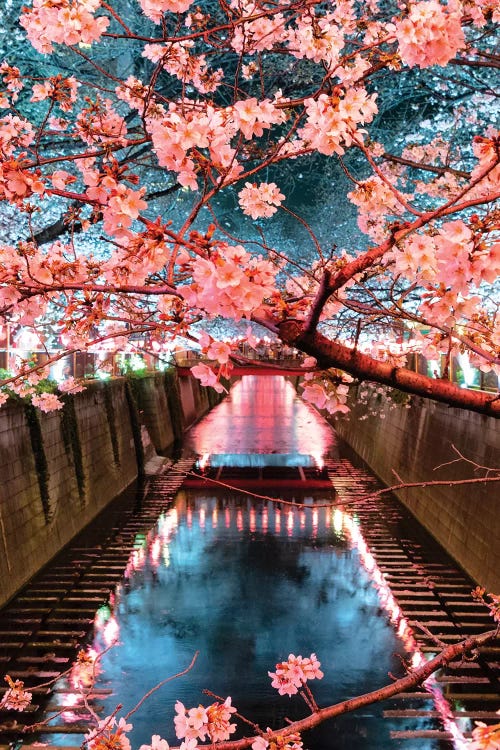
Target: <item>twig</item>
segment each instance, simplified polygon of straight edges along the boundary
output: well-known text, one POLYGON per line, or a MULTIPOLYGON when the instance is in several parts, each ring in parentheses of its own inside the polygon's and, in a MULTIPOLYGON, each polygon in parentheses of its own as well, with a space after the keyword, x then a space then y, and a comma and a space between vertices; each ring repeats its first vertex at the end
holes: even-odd
POLYGON ((151 695, 167 683, 186 674, 192 669, 199 654, 199 651, 196 651, 189 665, 183 670, 161 681, 147 692, 140 700, 125 716, 125 720, 128 720, 142 705, 151 695))

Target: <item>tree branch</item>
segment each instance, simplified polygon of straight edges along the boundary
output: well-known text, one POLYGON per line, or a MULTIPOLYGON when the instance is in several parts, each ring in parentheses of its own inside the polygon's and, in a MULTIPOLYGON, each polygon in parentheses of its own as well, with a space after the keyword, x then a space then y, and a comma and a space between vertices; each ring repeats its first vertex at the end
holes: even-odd
POLYGON ((446 403, 451 406, 466 409, 500 419, 500 395, 463 389, 451 382, 428 377, 404 368, 399 368, 390 363, 377 360, 366 354, 329 339, 317 331, 306 332, 304 324, 296 321, 286 321, 279 326, 279 337, 285 342, 316 358, 319 366, 325 369, 339 368, 362 380, 374 381, 406 392, 446 403))
MULTIPOLYGON (((387 699, 410 689, 422 683, 438 669, 448 664, 459 656, 467 653, 488 642, 497 636, 497 629, 477 636, 472 636, 461 642, 447 647, 438 655, 406 676, 384 687, 325 708, 320 709, 303 719, 293 722, 286 726, 274 731, 266 733, 265 738, 271 740, 279 735, 284 736, 300 733, 316 726, 329 719, 387 699)), ((251 737, 234 741, 222 742, 216 744, 217 750, 243 750, 251 745, 256 737, 251 737)))

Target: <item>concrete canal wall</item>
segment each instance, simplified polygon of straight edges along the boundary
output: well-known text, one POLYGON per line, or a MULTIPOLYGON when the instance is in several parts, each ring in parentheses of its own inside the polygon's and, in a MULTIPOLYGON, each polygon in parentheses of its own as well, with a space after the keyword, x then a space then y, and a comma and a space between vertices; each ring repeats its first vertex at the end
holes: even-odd
POLYGON ((0 607, 66 544, 114 498, 136 479, 143 469, 145 460, 157 451, 166 451, 188 426, 205 413, 214 402, 214 396, 191 377, 178 378, 174 373, 158 373, 150 377, 127 380, 117 379, 107 382, 90 382, 82 393, 65 397, 65 409, 45 414, 24 403, 9 401, 0 408, 0 607))
MULTIPOLYGON (((395 471, 405 483, 435 480, 453 480, 481 475, 471 466, 462 461, 448 464, 459 457, 452 446, 456 447, 464 456, 482 466, 499 468, 500 444, 500 421, 495 419, 412 396, 410 409, 401 404, 392 409, 388 399, 374 387, 368 400, 374 414, 363 420, 358 419, 368 412, 366 405, 352 405, 353 411, 350 419, 336 419, 335 430, 366 462, 387 485, 399 484, 395 471)), ((395 493, 403 503, 467 572, 490 592, 500 593, 500 482, 487 484, 430 486, 400 490, 395 493)))

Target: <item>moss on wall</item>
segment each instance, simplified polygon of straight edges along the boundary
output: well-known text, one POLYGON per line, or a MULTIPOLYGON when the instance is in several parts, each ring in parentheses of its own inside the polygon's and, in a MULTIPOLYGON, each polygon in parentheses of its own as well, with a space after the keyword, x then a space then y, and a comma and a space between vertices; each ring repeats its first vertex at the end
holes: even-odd
POLYGON ((138 390, 132 386, 133 380, 128 379, 125 384, 125 392, 130 418, 137 465, 138 478, 144 477, 145 469, 145 459, 142 438, 141 423, 139 415, 138 405, 136 399, 135 392, 133 392, 138 390))
POLYGON ((61 434, 63 442, 67 452, 71 452, 79 496, 82 503, 84 502, 85 494, 85 475, 82 450, 73 394, 65 394, 60 397, 64 404, 61 416, 61 434))
POLYGON ((112 393, 111 382, 105 382, 104 387, 104 400, 108 425, 109 429, 115 465, 120 466, 120 453, 118 437, 116 425, 116 419, 112 393))
POLYGON ((46 522, 49 523, 52 519, 53 515, 51 507, 49 491, 49 472, 47 459, 43 442, 43 437, 37 409, 30 403, 26 402, 24 405, 25 414, 30 436, 31 444, 39 487, 41 501, 46 522))

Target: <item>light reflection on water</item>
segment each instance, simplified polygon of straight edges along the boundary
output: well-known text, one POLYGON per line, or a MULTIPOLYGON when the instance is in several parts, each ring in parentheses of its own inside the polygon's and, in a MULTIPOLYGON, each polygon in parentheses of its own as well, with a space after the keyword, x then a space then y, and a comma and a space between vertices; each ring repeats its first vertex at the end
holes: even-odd
MULTIPOLYGON (((291 652, 306 655, 316 651, 326 677, 312 687, 319 705, 327 705, 390 683, 389 673, 403 675, 397 653, 403 653, 403 643, 395 635, 396 626, 412 654, 416 645, 381 582, 354 518, 336 509, 281 508, 240 495, 208 494, 194 490, 180 492, 174 508, 162 516, 152 534, 139 538, 110 617, 101 620, 95 646, 101 649, 119 633, 120 644, 103 657, 101 686, 112 685, 113 694, 104 707, 108 714, 119 702, 129 709, 159 680, 186 667, 197 649, 201 653, 191 674, 165 686, 134 717, 133 747, 149 742, 154 732, 175 743, 172 720, 177 698, 189 706, 211 702, 202 692, 205 687, 222 696, 231 695, 238 710, 265 727, 283 725, 285 717, 296 718, 306 713, 298 700, 281 697, 271 687, 267 672, 291 652)), ((398 744, 389 740, 390 728, 402 728, 381 717, 387 702, 335 720, 306 735, 306 746, 312 750, 385 750, 398 744)), ((438 750, 437 742, 419 739, 403 743, 405 750, 438 750)), ((303 500, 310 506, 312 496, 303 500)), ((319 503, 328 498, 316 496, 319 503)))

